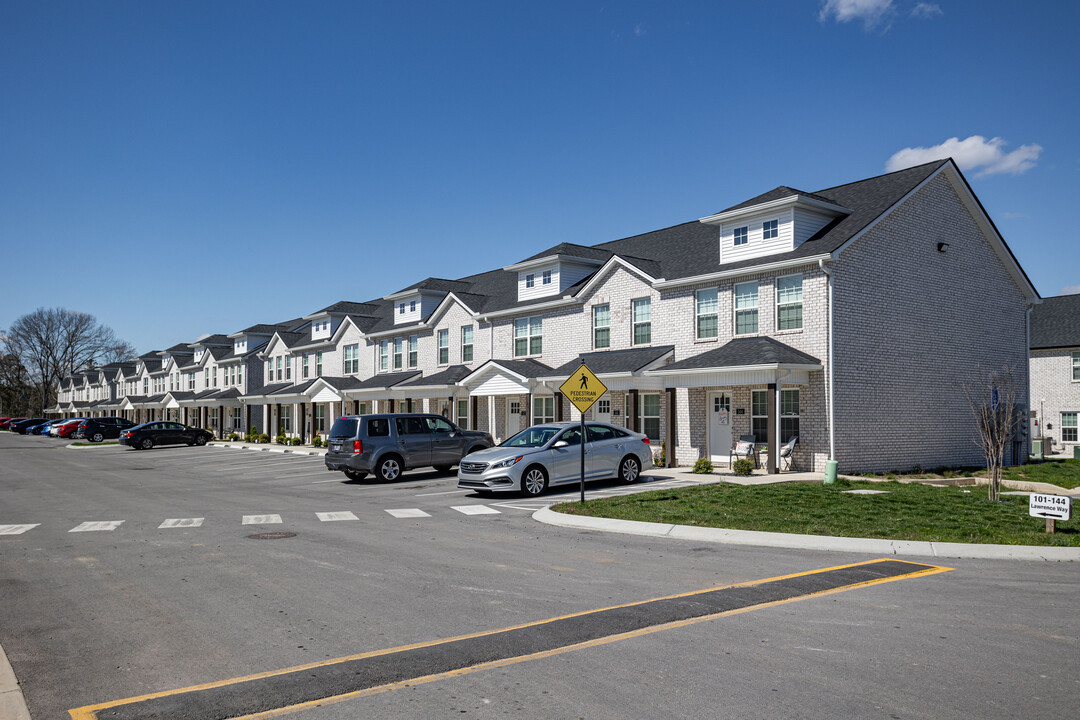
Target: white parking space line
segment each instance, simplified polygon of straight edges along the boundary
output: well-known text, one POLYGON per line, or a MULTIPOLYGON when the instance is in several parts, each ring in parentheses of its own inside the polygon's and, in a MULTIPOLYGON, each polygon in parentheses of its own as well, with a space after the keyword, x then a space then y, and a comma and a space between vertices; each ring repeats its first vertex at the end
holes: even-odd
POLYGON ((117 521, 100 521, 84 522, 72 529, 68 531, 69 533, 78 532, 113 531, 122 524, 125 520, 117 521))
POLYGON ((317 512, 316 514, 320 521, 326 522, 337 521, 357 520, 359 519, 352 511, 338 511, 336 512, 317 512))
POLYGON ((0 535, 16 535, 24 533, 40 525, 40 523, 35 524, 22 524, 0 525, 0 535))
MULTIPOLYGON (((325 476, 327 471, 320 472, 316 472, 312 472, 296 473, 297 474, 275 476, 271 479, 289 479, 316 476, 325 476)), ((343 475, 334 479, 339 482, 343 479, 343 475)))
POLYGON ((278 514, 268 514, 266 515, 243 515, 242 524, 245 525, 282 524, 282 517, 278 514))
POLYGON ((452 494, 460 494, 472 492, 471 490, 463 489, 461 490, 457 490, 438 492, 432 493, 418 494, 414 497, 423 497, 443 495, 452 494))
POLYGON ((181 519, 167 519, 158 526, 159 529, 172 528, 181 528, 202 527, 205 518, 183 518, 181 519))
POLYGON ((501 514, 500 510, 484 505, 467 505, 465 506, 451 506, 451 508, 463 514, 468 515, 493 514, 501 514))
POLYGON ((316 481, 308 484, 317 484, 332 483, 332 482, 336 483, 340 483, 344 481, 344 476, 340 476, 333 479, 328 480, 316 481))
POLYGON ((384 511, 396 518, 410 518, 431 517, 430 514, 423 511, 417 508, 410 508, 408 509, 387 509, 384 511))

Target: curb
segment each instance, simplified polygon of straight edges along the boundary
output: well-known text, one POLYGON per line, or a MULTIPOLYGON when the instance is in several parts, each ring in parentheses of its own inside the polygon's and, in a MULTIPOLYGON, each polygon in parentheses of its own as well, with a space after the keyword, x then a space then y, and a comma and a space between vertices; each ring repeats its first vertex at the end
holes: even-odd
POLYGON ((906 555, 941 558, 1032 560, 1038 561, 1080 562, 1080 548, 1029 546, 992 545, 819 536, 699 527, 561 514, 544 507, 531 516, 539 522, 556 526, 656 537, 665 537, 702 542, 787 549, 837 551, 893 555, 906 555))
POLYGON ((0 645, 0 718, 7 720, 31 720, 20 686, 2 647, 0 645))
POLYGON ((256 445, 239 444, 216 442, 210 442, 206 446, 227 449, 242 449, 287 454, 292 454, 314 456, 325 456, 325 450, 307 449, 295 449, 279 447, 256 445))

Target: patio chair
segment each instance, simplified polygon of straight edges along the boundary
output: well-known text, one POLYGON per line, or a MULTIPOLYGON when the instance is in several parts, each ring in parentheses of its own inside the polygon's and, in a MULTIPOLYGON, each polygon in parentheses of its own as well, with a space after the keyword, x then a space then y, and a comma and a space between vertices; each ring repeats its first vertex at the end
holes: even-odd
POLYGON ((781 446, 779 452, 779 456, 782 467, 781 469, 790 471, 795 469, 793 450, 798 441, 798 435, 791 437, 788 441, 781 446), (784 466, 786 462, 786 468, 784 466))
POLYGON ((757 465, 755 447, 756 435, 750 434, 740 436, 738 441, 734 442, 729 457, 729 470, 732 466, 735 459, 741 457, 748 459, 755 458, 755 466, 757 465))

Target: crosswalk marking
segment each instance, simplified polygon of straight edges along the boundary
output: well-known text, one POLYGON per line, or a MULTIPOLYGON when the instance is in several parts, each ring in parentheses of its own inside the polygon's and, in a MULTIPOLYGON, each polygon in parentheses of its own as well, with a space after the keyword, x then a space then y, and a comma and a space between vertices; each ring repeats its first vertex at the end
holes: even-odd
POLYGON ((125 520, 119 520, 115 521, 92 521, 84 522, 72 529, 68 531, 69 533, 78 532, 113 531, 122 524, 125 520))
POLYGON ((0 535, 16 535, 24 533, 31 529, 38 527, 40 523, 35 524, 22 524, 0 525, 0 535))
POLYGON ((283 522, 280 514, 268 514, 266 515, 243 515, 242 524, 245 525, 281 524, 283 522))
POLYGON ((326 522, 333 521, 337 521, 358 520, 359 518, 352 511, 340 511, 336 512, 318 512, 316 514, 320 521, 326 522))
POLYGON ((179 528, 202 527, 205 518, 183 518, 181 519, 167 519, 158 526, 159 529, 172 528, 179 528))
POLYGON ((430 517, 430 514, 417 508, 411 508, 407 509, 386 509, 385 511, 395 518, 411 518, 430 517))
POLYGON ((483 505, 468 505, 464 506, 451 506, 452 509, 466 515, 495 514, 501 514, 500 510, 483 505))

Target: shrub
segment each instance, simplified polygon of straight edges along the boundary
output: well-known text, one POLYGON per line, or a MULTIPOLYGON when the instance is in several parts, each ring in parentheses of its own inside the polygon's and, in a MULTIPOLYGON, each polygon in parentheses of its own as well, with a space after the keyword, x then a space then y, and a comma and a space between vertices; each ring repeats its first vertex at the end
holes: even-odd
POLYGON ((257 438, 259 434, 255 425, 252 425, 250 429, 249 436, 253 438, 257 438))
POLYGON ((754 465, 753 461, 746 458, 740 458, 734 462, 732 466, 735 475, 746 476, 751 475, 754 465))
POLYGON ((290 442, 292 446, 298 446, 302 444, 302 439, 298 437, 295 437, 291 438, 290 442))
POLYGON ((287 443, 287 439, 285 435, 283 433, 278 435, 275 439, 276 442, 283 445, 287 443))
POLYGON ((264 444, 270 442, 270 437, 267 433, 263 433, 258 436, 258 442, 264 444))
POLYGON ((712 473, 714 469, 713 464, 709 458, 700 458, 695 464, 693 468, 693 472, 699 474, 708 474, 712 473))
POLYGON ((229 434, 228 439, 231 441, 235 441, 239 439, 239 434, 235 432, 233 432, 229 434))
POLYGON ((317 448, 323 446, 323 442, 321 436, 315 435, 312 441, 312 445, 317 448))

